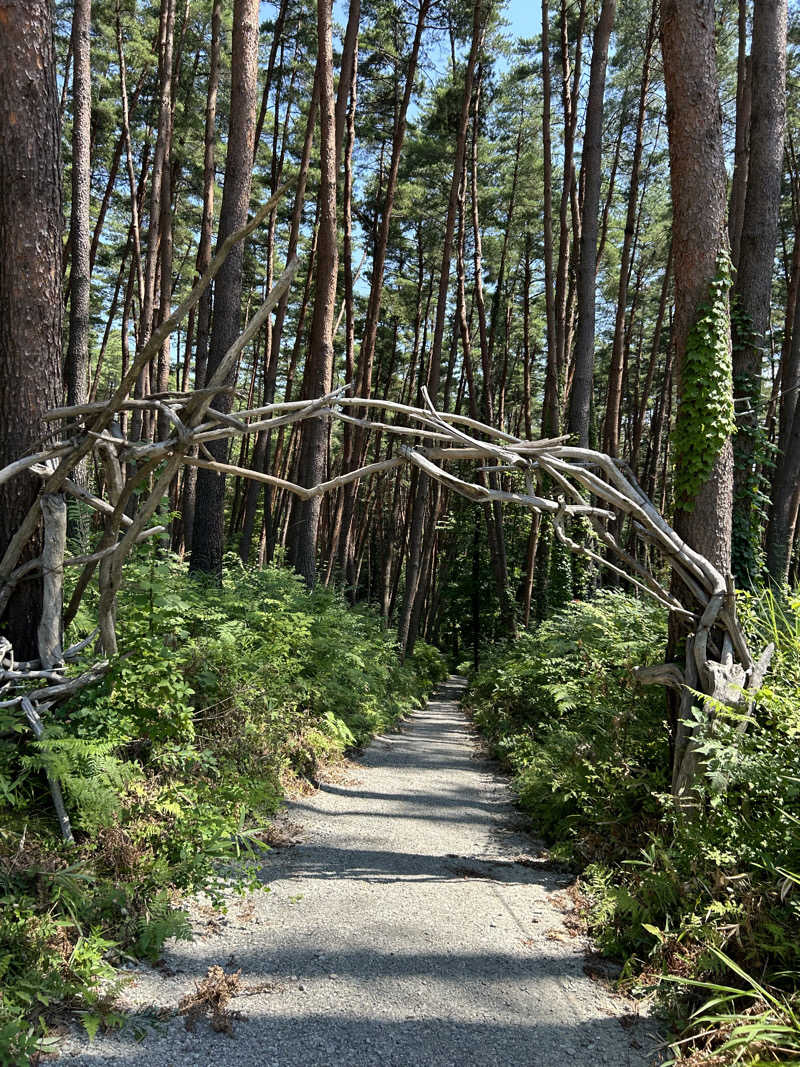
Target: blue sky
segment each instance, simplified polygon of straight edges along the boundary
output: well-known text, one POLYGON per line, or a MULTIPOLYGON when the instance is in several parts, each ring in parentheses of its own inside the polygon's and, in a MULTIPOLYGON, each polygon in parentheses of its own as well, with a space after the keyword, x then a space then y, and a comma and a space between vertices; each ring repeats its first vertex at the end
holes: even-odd
POLYGON ((533 0, 507 0, 506 7, 506 17, 510 23, 510 29, 516 36, 525 37, 532 37, 540 33, 541 21, 541 4, 533 0))
MULTIPOLYGON (((514 35, 522 37, 531 37, 536 35, 540 32, 541 20, 541 5, 540 0, 504 0, 502 5, 506 18, 510 24, 510 30, 514 35)), ((342 24, 346 23, 348 6, 347 0, 334 0, 334 8, 335 18, 342 24)))

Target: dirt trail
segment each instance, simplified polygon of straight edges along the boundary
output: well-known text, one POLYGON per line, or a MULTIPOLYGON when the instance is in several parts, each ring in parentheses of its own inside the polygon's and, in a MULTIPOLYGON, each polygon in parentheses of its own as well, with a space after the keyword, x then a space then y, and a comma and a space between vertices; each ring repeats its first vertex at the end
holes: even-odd
POLYGON ((130 1026, 118 1034, 99 1037, 91 1046, 70 1037, 64 1055, 73 1064, 94 1067, 100 1064, 316 1067, 470 1067, 598 1067, 650 1067, 657 1062, 655 1025, 636 1017, 634 1005, 585 973, 585 943, 570 933, 566 878, 535 860, 536 844, 519 830, 507 784, 478 752, 458 702, 464 680, 452 677, 425 709, 414 715, 399 732, 376 739, 345 781, 325 784, 315 796, 290 803, 287 824, 299 826, 300 844, 269 853, 261 873, 271 892, 234 900, 222 923, 196 913, 197 940, 169 944, 162 972, 141 968, 125 998, 130 1010, 173 1008, 213 964, 242 971, 242 983, 271 989, 234 998, 230 1007, 242 1013, 231 1036, 213 1031, 205 1020, 187 1033, 183 1018, 172 1018, 138 1033, 130 1026))

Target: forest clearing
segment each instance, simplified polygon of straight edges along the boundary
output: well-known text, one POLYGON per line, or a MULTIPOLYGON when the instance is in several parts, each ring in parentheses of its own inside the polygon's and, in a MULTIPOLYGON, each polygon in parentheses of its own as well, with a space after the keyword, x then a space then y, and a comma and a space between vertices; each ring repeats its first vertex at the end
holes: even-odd
POLYGON ((800 1062, 800 175, 795 150, 800 21, 782 0, 312 0, 0 0, 0 1064, 115 1063, 757 1065, 800 1062))

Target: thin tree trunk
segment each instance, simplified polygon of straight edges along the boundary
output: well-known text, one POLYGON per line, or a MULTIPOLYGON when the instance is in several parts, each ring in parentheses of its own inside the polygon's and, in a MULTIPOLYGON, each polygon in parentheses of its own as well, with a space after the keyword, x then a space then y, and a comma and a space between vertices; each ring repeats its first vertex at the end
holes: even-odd
POLYGON ((736 96, 736 115, 733 177, 731 185, 729 212, 729 240, 733 265, 738 266, 748 178, 749 156, 749 135, 751 104, 751 78, 750 61, 747 51, 748 0, 738 0, 738 42, 736 96))
MULTIPOLYGON (((358 61, 356 40, 356 53, 350 66, 351 79, 350 100, 346 118, 344 157, 344 182, 342 215, 343 227, 345 341, 345 382, 352 382, 354 373, 355 330, 352 249, 353 150, 355 137, 355 112, 357 100, 357 77, 358 61)), ((342 514, 343 496, 340 492, 335 498, 334 519, 329 556, 326 584, 329 582, 334 561, 339 553, 339 546, 342 529, 342 514)), ((352 428, 346 425, 344 430, 348 431, 352 428)), ((348 574, 348 580, 352 581, 352 574, 348 574)))
POLYGON ((798 399, 798 386, 800 382, 800 299, 796 299, 789 349, 784 358, 781 385, 782 395, 781 399, 778 453, 771 488, 772 507, 766 535, 766 564, 769 575, 777 583, 784 583, 788 579, 797 515, 797 488, 800 483, 800 403, 798 399))
POLYGON ((781 181, 783 174, 783 141, 785 124, 787 0, 760 0, 754 5, 751 59, 751 94, 749 167, 734 297, 736 304, 733 371, 737 397, 746 397, 749 403, 738 415, 734 451, 734 516, 735 530, 734 571, 739 582, 752 582, 758 570, 756 550, 760 538, 759 517, 754 501, 759 487, 758 459, 755 449, 760 413, 762 351, 770 326, 770 299, 778 226, 781 181))
POLYGON ((657 315, 653 334, 650 358, 638 410, 635 416, 630 457, 630 466, 638 477, 638 460, 647 408, 648 404, 659 353, 661 349, 661 338, 669 291, 672 267, 672 243, 670 243, 667 261, 664 271, 657 315))
MULTIPOLYGON (((169 0, 166 15, 167 21, 164 38, 164 51, 161 66, 161 112, 159 120, 159 128, 164 138, 164 163, 161 173, 162 188, 159 200, 159 305, 157 318, 159 324, 169 317, 172 291, 172 261, 173 257, 171 164, 173 131, 173 52, 175 17, 175 0, 169 0)), ((171 356, 171 342, 168 337, 162 346, 157 359, 156 376, 156 387, 159 392, 168 391, 171 356)), ((158 439, 166 437, 170 431, 170 424, 166 416, 160 413, 157 422, 158 439)))
POLYGON ((283 32, 288 6, 288 0, 280 0, 278 12, 272 32, 272 41, 260 106, 256 123, 254 138, 253 161, 255 163, 268 107, 274 69, 279 46, 282 48, 283 42, 283 32))
MULTIPOLYGON (((544 273, 546 325, 546 365, 543 407, 543 432, 545 436, 557 436, 560 422, 554 291, 553 243, 552 166, 551 128, 551 88, 549 22, 549 0, 542 0, 542 32, 541 41, 542 63, 542 91, 543 97, 542 116, 543 162, 543 217, 544 273)), ((529 282, 525 291, 529 298, 529 282)))
MULTIPOLYGON (((439 388, 441 373, 441 357, 447 310, 447 302, 454 230, 459 196, 459 188, 463 172, 474 74, 485 31, 483 0, 474 0, 471 48, 465 70, 461 112, 456 142, 443 245, 433 339, 427 377, 427 385, 431 398, 435 401, 439 388)), ((417 598, 421 565, 422 535, 428 497, 428 477, 421 474, 417 485, 410 530, 405 595, 398 628, 398 637, 407 655, 411 653, 416 636, 411 624, 415 598, 417 598)))
POLYGON ((582 447, 588 448, 594 364, 598 220, 601 181, 603 108, 608 49, 615 16, 616 0, 604 0, 594 35, 581 167, 585 178, 577 284, 578 323, 576 337, 574 367, 569 409, 568 429, 582 447))
MULTIPOLYGON (((565 375, 569 351, 568 326, 568 298, 570 257, 570 239, 568 219, 574 184, 574 148, 577 123, 577 102, 575 98, 580 81, 582 58, 583 35, 586 13, 586 0, 580 0, 576 39, 574 72, 570 72, 570 65, 567 0, 561 0, 560 27, 562 66, 562 102, 564 118, 563 174, 559 216, 559 240, 558 257, 555 281, 555 305, 554 309, 555 325, 557 386, 560 392, 565 375)), ((579 230, 577 224, 574 228, 576 237, 579 230)))
MULTIPOLYGON (((214 216, 216 117, 221 35, 222 0, 214 0, 211 21, 211 37, 204 131, 203 188, 203 204, 195 276, 200 277, 210 264, 214 216)), ((205 386, 211 313, 211 287, 203 293, 198 305, 194 365, 194 386, 199 389, 205 386)), ((188 553, 192 551, 196 504, 197 468, 189 466, 184 472, 181 512, 183 549, 188 553)))
POLYGON ((646 36, 645 43, 634 149, 631 170, 625 228, 620 263, 615 324, 604 427, 603 451, 612 456, 617 456, 619 449, 619 429, 622 394, 622 379, 628 290, 637 217, 640 167, 643 149, 643 132, 646 113, 651 54, 656 32, 657 9, 654 3, 646 36))
POLYGON ((67 405, 85 403, 88 387, 90 314, 90 193, 91 171, 90 147, 91 137, 91 75, 90 50, 91 0, 75 0, 72 32, 74 61, 73 74, 72 183, 70 234, 71 244, 69 338, 65 368, 67 405))
MULTIPOLYGON (((103 195, 92 234, 90 253, 90 272, 93 271, 106 216, 109 207, 115 190, 118 173, 123 151, 126 145, 126 138, 125 125, 127 121, 127 110, 124 123, 117 140, 103 195)), ((141 92, 147 78, 148 71, 146 67, 140 75, 130 102, 131 108, 135 109, 141 92)), ((127 109, 128 102, 126 98, 125 105, 127 109)))
MULTIPOLYGON (((139 206, 143 186, 137 189, 137 183, 135 178, 131 138, 125 62, 119 4, 117 0, 115 25, 116 29, 117 52, 119 64, 123 130, 131 207, 132 230, 134 246, 134 256, 138 286, 138 294, 140 310, 144 302, 144 277, 140 235, 140 219, 139 206)), ((146 169, 146 156, 143 155, 141 171, 143 179, 146 169)))
POLYGON ((360 16, 360 0, 349 0, 348 18, 343 41, 341 62, 334 109, 335 117, 335 154, 337 171, 342 155, 348 99, 355 84, 358 48, 358 35, 360 16))
MULTIPOLYGON (((218 244, 246 223, 251 187, 257 95, 259 0, 234 0, 231 70, 231 107, 224 183, 218 234, 218 244)), ((201 469, 198 473, 196 495, 204 506, 195 509, 190 571, 220 575, 224 545, 224 514, 225 476, 201 469)), ((229 254, 217 277, 215 290, 214 311, 207 369, 207 380, 216 370, 225 354, 240 332, 242 281, 244 249, 240 243, 229 254)), ((227 443, 211 442, 209 450, 216 459, 223 462, 227 459, 227 443)), ((214 407, 227 413, 231 408, 231 393, 215 396, 214 407)))
MULTIPOLYGON (((317 4, 317 57, 319 81, 320 149, 320 186, 318 200, 320 207, 315 296, 310 345, 304 376, 303 398, 320 397, 330 391, 333 367, 333 332, 338 265, 335 106, 334 102, 331 12, 326 1, 317 4)), ((290 561, 309 586, 313 585, 316 575, 316 550, 320 516, 320 497, 294 501, 291 523, 290 561)), ((327 428, 325 420, 317 418, 305 421, 302 429, 299 463, 300 484, 311 486, 324 479, 326 459, 327 428)))
MULTIPOLYGON (((403 94, 393 132, 391 156, 379 226, 374 245, 370 289, 358 361, 355 390, 358 396, 371 396, 373 369, 382 302, 385 264, 402 152, 407 124, 407 114, 414 85, 424 25, 431 5, 431 0, 421 0, 406 75, 403 94)), ((342 496, 342 514, 340 536, 347 571, 352 570, 352 551, 350 528, 358 485, 353 483, 344 488, 342 496)), ((362 464, 368 436, 355 427, 347 439, 343 459, 343 470, 354 469, 362 464)))

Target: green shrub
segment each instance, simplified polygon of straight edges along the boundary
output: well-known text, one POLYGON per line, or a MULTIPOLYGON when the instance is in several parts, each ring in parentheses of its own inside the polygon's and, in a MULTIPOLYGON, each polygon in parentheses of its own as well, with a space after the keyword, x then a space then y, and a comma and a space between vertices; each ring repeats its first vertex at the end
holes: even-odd
POLYGON ((512 770, 521 805, 531 815, 532 829, 581 870, 588 923, 602 949, 626 961, 626 972, 652 984, 679 977, 685 984, 661 986, 676 1026, 688 1026, 687 1037, 706 1027, 711 1051, 730 1057, 713 1062, 776 1062, 800 1042, 795 1021, 800 980, 800 878, 800 818, 800 596, 765 592, 741 597, 741 613, 752 647, 759 651, 771 640, 777 645, 771 669, 744 730, 741 717, 717 708, 713 718, 695 708, 704 763, 697 814, 690 821, 676 812, 669 794, 669 748, 663 693, 632 685, 630 667, 662 658, 665 641, 663 619, 657 610, 619 592, 604 592, 588 603, 571 603, 535 631, 498 650, 470 685, 474 719, 512 770), (700 990, 724 988, 725 1003, 705 1005, 693 1021, 689 1017, 700 990), (740 983, 749 974, 766 983, 766 994, 740 983), (742 1040, 749 1032, 754 1043, 751 1052, 742 1040))
MULTIPOLYGON (((222 886, 255 887, 255 866, 241 863, 282 801, 284 784, 296 776, 314 777, 320 764, 338 758, 419 705, 446 669, 440 654, 420 641, 412 657, 402 664, 394 638, 370 609, 350 608, 342 596, 322 588, 309 593, 294 575, 282 569, 250 570, 229 559, 221 586, 189 578, 183 565, 148 548, 132 564, 118 602, 119 656, 102 682, 56 710, 46 723, 46 738, 36 743, 15 711, 0 711, 0 928, 0 1062, 27 1063, 44 1038, 46 1015, 57 1002, 79 1012, 89 1032, 114 1019, 104 997, 115 963, 127 953, 156 960, 167 938, 189 934, 183 898, 201 890, 220 904, 222 886), (44 768, 60 779, 78 843, 71 851, 57 842, 44 768)), ((69 637, 82 637, 81 617, 69 637)))
POLYGON ((602 592, 592 601, 570 603, 537 628, 497 651, 472 681, 468 699, 477 725, 485 732, 495 752, 513 769, 520 803, 531 816, 537 831, 551 844, 567 845, 572 854, 584 860, 617 847, 616 840, 634 838, 657 818, 658 804, 653 795, 654 784, 662 785, 669 754, 663 695, 633 684, 632 667, 656 659, 664 640, 664 619, 658 610, 619 592, 602 592))

